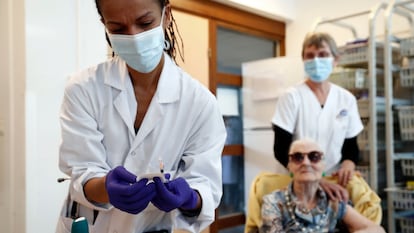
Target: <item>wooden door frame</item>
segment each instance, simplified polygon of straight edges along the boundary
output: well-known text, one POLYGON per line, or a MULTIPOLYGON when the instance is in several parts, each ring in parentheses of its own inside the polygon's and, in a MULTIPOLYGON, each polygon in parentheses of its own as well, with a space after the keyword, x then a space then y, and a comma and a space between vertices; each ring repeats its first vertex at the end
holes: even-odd
POLYGON ((215 95, 218 82, 220 84, 242 85, 241 78, 227 76, 224 74, 218 74, 216 70, 216 31, 217 25, 236 30, 245 33, 273 40, 278 41, 278 46, 279 55, 281 56, 285 55, 285 37, 286 27, 285 23, 280 21, 271 19, 244 11, 216 2, 209 0, 170 0, 173 9, 209 19, 209 45, 210 49, 209 80, 209 88, 215 95))
MULTIPOLYGON (((209 88, 212 93, 216 94, 217 85, 228 85, 238 87, 242 87, 242 79, 240 75, 234 75, 221 73, 217 72, 216 63, 217 65, 217 45, 216 41, 217 35, 217 28, 222 27, 248 34, 276 41, 278 41, 278 55, 285 56, 285 23, 280 21, 274 20, 260 16, 234 8, 230 7, 226 5, 208 0, 170 0, 173 10, 176 10, 209 19, 209 88)), ((222 229, 243 225, 245 222, 245 214, 241 212, 219 217, 217 209, 216 211, 216 220, 210 227, 210 233, 216 233, 222 229)), ((244 145, 229 145, 224 148, 222 155, 239 156, 244 154, 244 145)))

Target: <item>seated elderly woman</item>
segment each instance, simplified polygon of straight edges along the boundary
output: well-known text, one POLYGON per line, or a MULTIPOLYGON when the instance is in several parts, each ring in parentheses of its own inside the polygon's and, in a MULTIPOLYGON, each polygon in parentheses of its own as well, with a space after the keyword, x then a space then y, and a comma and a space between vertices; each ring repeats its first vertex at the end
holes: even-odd
POLYGON ((324 174, 325 163, 323 153, 317 143, 309 139, 303 139, 293 142, 290 148, 289 155, 288 169, 292 177, 292 181, 287 188, 281 190, 277 190, 263 197, 262 212, 262 224, 258 232, 275 232, 279 233, 284 232, 333 232, 338 221, 342 220, 350 232, 369 232, 378 233, 385 232, 383 228, 359 213, 353 208, 345 202, 329 200, 327 195, 320 186, 320 182, 324 174))

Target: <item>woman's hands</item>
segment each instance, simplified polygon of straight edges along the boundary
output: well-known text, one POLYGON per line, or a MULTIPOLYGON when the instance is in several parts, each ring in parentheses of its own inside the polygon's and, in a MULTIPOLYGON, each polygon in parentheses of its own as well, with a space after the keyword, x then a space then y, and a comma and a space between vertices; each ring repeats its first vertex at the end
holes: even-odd
POLYGON ((327 181, 322 180, 321 182, 321 186, 328 195, 330 199, 335 200, 339 200, 347 202, 349 199, 349 195, 346 189, 346 187, 353 176, 355 172, 355 164, 350 160, 344 160, 341 165, 341 168, 337 171, 332 174, 332 176, 336 176, 339 183, 335 184, 327 181))
POLYGON ((347 190, 343 187, 338 184, 332 183, 323 179, 322 179, 320 183, 320 185, 322 188, 327 194, 331 200, 336 200, 341 201, 348 202, 349 198, 349 195, 347 190))
POLYGON ((137 214, 144 210, 151 201, 158 209, 167 212, 177 208, 183 211, 199 211, 201 207, 201 198, 197 192, 191 188, 185 179, 181 178, 177 178, 173 180, 169 180, 169 174, 165 174, 167 182, 162 182, 160 178, 155 177, 149 182, 148 178, 144 178, 137 181, 137 176, 128 171, 122 166, 118 166, 110 171, 105 177, 91 179, 84 186, 85 193, 90 201, 98 201, 102 203, 109 202, 115 207, 131 214, 137 214))
POLYGON ((342 187, 346 187, 349 182, 352 178, 355 172, 355 163, 350 160, 344 160, 341 165, 340 169, 331 175, 339 177, 338 178, 338 184, 342 186, 342 187))
POLYGON ((163 211, 168 212, 174 209, 178 208, 186 210, 192 210, 200 208, 200 198, 197 192, 189 186, 185 179, 181 178, 177 178, 168 182, 163 183, 160 178, 156 177, 154 179, 157 194, 151 201, 157 208, 163 211))
POLYGON ((131 214, 137 214, 146 208, 152 199, 156 194, 155 187, 154 183, 149 183, 147 178, 142 179, 137 182, 136 180, 137 176, 127 171, 123 166, 119 166, 107 173, 105 185, 108 195, 110 203, 117 208, 131 214))

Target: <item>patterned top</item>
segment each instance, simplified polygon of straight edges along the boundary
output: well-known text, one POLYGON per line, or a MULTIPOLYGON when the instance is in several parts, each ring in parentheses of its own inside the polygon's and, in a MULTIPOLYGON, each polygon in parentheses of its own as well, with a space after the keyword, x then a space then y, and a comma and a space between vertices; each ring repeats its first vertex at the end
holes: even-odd
POLYGON ((338 220, 342 219, 345 214, 346 208, 346 203, 328 200, 326 193, 320 188, 317 190, 317 206, 310 211, 302 210, 297 204, 297 199, 292 190, 293 183, 290 183, 287 188, 275 191, 263 197, 262 212, 262 225, 258 231, 262 233, 286 233, 309 232, 324 232, 322 233, 334 232, 335 227, 338 220))

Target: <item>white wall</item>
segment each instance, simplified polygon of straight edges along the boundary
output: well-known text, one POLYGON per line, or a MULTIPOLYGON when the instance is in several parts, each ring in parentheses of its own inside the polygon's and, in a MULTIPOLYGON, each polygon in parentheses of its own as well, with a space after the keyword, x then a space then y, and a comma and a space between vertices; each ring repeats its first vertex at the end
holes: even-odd
POLYGON ((58 116, 64 87, 68 74, 93 64, 103 61, 106 57, 106 44, 104 36, 104 31, 95 8, 94 1, 77 0, 73 1, 39 0, 26 0, 26 63, 27 74, 26 81, 26 134, 27 146, 26 155, 27 205, 26 214, 27 233, 54 232, 55 227, 59 212, 67 191, 68 183, 57 184, 56 179, 63 176, 58 167, 58 149, 60 141, 60 129, 58 116))
MULTIPOLYGON (((349 0, 345 1, 341 0, 296 0, 296 18, 291 22, 287 22, 286 37, 286 55, 300 55, 302 42, 307 32, 309 32, 319 17, 330 19, 346 16, 369 11, 381 3, 391 3, 391 0, 366 0, 362 1, 358 0, 349 0)), ((334 38, 338 45, 342 45, 354 38, 350 30, 335 26, 331 24, 326 24, 318 27, 317 31, 324 31, 330 33, 334 38)), ((349 19, 342 21, 343 22, 354 26, 358 34, 358 38, 366 38, 369 34, 369 14, 364 14, 364 15, 352 17, 349 19)), ((401 34, 405 32, 408 28, 407 22, 397 15, 393 19, 393 32, 401 34)), ((380 10, 375 25, 377 37, 381 38, 384 34, 384 16, 385 10, 380 10)))
MULTIPOLYGON (((184 62, 182 61, 178 51, 177 52, 176 63, 193 77, 197 79, 203 84, 208 87, 209 85, 209 58, 208 54, 209 44, 208 37, 209 39, 209 24, 207 19, 201 17, 178 11, 173 11, 174 18, 179 28, 179 31, 185 45, 183 48, 184 62), (194 28, 197 28, 197 33, 194 33, 194 28)), ((177 43, 180 45, 180 42, 177 43)))
MULTIPOLYGON (((392 0, 350 0, 346 1, 340 0, 294 0, 290 1, 282 0, 263 0, 259 1, 243 0, 213 0, 215 1, 249 11, 270 18, 280 20, 286 22, 286 56, 300 56, 301 50, 301 45, 306 33, 313 29, 313 25, 319 18, 330 19, 346 16, 369 11, 381 3, 391 4, 392 0)), ((353 35, 350 30, 338 27, 331 24, 325 24, 317 28, 318 31, 324 31, 332 34, 338 45, 342 45, 347 42, 354 39, 353 35)), ((359 38, 366 38, 369 34, 369 13, 364 15, 351 17, 349 20, 342 21, 355 27, 359 38)), ((405 19, 397 16, 393 18, 393 32, 402 36, 406 35, 406 31, 409 27, 405 19)), ((384 16, 385 9, 379 11, 375 26, 377 36, 380 37, 384 34, 384 16)))
POLYGON ((257 1, 247 0, 212 0, 218 2, 238 8, 244 10, 257 14, 270 18, 279 20, 289 22, 296 18, 296 9, 297 3, 296 5, 297 0, 261 0, 257 1))

